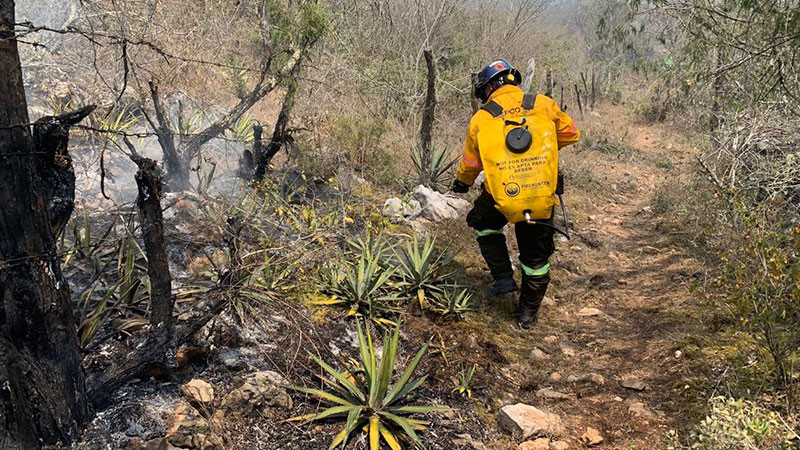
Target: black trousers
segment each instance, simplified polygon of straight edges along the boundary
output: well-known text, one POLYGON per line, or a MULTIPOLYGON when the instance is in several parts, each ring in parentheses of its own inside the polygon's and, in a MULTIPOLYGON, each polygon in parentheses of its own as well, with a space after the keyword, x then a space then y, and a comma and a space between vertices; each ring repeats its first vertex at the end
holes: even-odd
MULTIPOLYGON (((476 230, 477 238, 481 252, 495 280, 513 276, 513 272, 505 239, 502 229, 508 222, 506 218, 495 206, 495 202, 490 193, 483 189, 481 195, 475 200, 474 205, 467 215, 467 224, 476 230)), ((522 222, 514 224, 519 253, 519 259, 524 268, 529 270, 543 268, 548 262, 555 249, 553 238, 554 233, 553 229, 546 226, 522 222)))

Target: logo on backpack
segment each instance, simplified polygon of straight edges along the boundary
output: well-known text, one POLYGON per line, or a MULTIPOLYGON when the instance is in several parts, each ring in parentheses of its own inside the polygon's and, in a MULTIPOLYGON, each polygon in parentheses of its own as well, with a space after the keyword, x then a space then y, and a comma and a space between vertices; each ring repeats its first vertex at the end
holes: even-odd
POLYGON ((507 196, 512 197, 519 195, 520 191, 520 187, 517 183, 513 182, 508 182, 510 183, 503 183, 505 187, 504 189, 507 196))

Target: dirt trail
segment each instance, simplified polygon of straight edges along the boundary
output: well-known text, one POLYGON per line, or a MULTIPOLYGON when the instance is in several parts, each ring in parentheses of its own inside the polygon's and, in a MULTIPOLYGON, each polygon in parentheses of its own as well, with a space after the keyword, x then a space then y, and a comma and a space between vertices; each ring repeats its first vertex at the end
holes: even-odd
MULTIPOLYGON (((502 404, 522 402, 559 413, 568 429, 563 439, 573 448, 583 448, 580 438, 588 426, 599 430, 605 441, 599 448, 661 449, 665 433, 676 425, 689 406, 686 380, 692 375, 678 348, 695 325, 684 306, 690 302, 689 286, 701 268, 678 243, 681 238, 663 231, 661 213, 669 208, 658 192, 678 187, 681 179, 693 173, 694 150, 677 143, 666 125, 633 125, 622 109, 615 107, 587 117, 583 124, 584 146, 562 151, 562 165, 567 173, 567 198, 575 235, 571 241, 559 243, 553 259, 552 283, 536 330, 527 335, 511 329, 513 298, 496 299, 480 298, 485 317, 464 326, 483 350, 465 357, 480 364, 497 404, 487 406, 487 414, 502 404), (536 394, 543 387, 568 395, 569 399, 548 399, 536 394), (626 376, 638 381, 643 390, 622 387, 626 376), (546 353, 538 358, 531 354, 536 347, 546 353)), ((489 280, 476 249, 465 248, 460 258, 475 292, 489 280)), ((509 441, 490 444, 493 448, 516 448, 516 443, 509 441)))

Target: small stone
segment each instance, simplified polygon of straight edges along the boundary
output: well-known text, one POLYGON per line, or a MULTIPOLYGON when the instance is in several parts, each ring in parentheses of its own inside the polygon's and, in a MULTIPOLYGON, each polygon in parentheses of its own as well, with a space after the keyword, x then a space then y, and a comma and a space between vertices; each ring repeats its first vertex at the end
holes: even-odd
POLYGON ((176 352, 176 361, 177 369, 182 369, 188 366, 194 361, 198 359, 205 353, 204 349, 200 347, 194 346, 181 345, 176 352))
POLYGON ((545 296, 542 301, 542 306, 555 306, 556 304, 555 300, 551 297, 547 296, 545 296))
POLYGON ((223 448, 222 440, 212 432, 208 422, 201 414, 185 401, 180 401, 169 417, 165 438, 169 444, 182 448, 187 448, 201 450, 215 450, 223 448))
POLYGON ((571 398, 569 395, 559 392, 549 388, 542 388, 537 391, 536 394, 537 397, 545 398, 553 400, 567 400, 571 398))
POLYGON ((569 445, 567 442, 563 441, 553 441, 550 446, 550 450, 569 450, 569 445))
POLYGON ((618 396, 615 396, 613 400, 616 402, 622 402, 623 400, 623 398, 618 396))
POLYGON ((599 444, 603 443, 604 439, 600 434, 599 431, 591 427, 587 427, 586 431, 581 437, 581 441, 585 444, 589 446, 599 445, 599 444))
POLYGON ((622 377, 621 385, 626 388, 638 391, 642 391, 646 389, 646 386, 644 382, 640 380, 637 376, 633 375, 626 375, 622 377))
POLYGON ((549 376, 549 380, 552 382, 557 382, 561 380, 562 379, 562 375, 559 372, 555 371, 556 372, 552 372, 549 376))
POLYGON ((156 438, 144 443, 140 450, 179 450, 179 448, 172 445, 168 441, 164 436, 160 438, 156 438))
POLYGON ((180 390, 182 395, 191 402, 198 405, 208 406, 214 401, 214 387, 209 383, 200 379, 194 379, 181 386, 180 390))
POLYGON ((262 371, 248 375, 239 387, 228 393, 221 401, 220 410, 243 416, 262 415, 267 409, 291 409, 293 404, 291 398, 284 387, 288 384, 280 374, 270 371, 262 371))
POLYGON ((575 350, 571 347, 563 343, 560 347, 561 351, 565 356, 570 357, 574 357, 576 354, 575 350))
POLYGON ((604 377, 602 375, 595 373, 590 373, 585 376, 585 380, 586 379, 591 382, 598 385, 604 385, 605 383, 604 377))
POLYGON ((572 375, 567 377, 566 381, 570 383, 581 382, 590 382, 599 385, 605 385, 605 380, 603 376, 599 374, 595 373, 589 373, 578 376, 572 375))
POLYGON ((532 441, 526 441, 522 443, 518 446, 518 450, 550 450, 550 439, 545 437, 542 438, 539 438, 532 441))
POLYGON ((674 357, 677 359, 681 358, 683 354, 681 350, 676 350, 674 353, 674 357))
POLYGON ((432 190, 424 185, 419 185, 413 190, 413 194, 416 200, 420 203, 422 216, 428 220, 437 221, 448 219, 456 219, 461 215, 464 210, 469 209, 471 203, 463 199, 447 196, 432 190))
POLYGON ((508 405, 501 408, 499 413, 498 422, 499 427, 503 430, 510 433, 516 437, 525 440, 532 437, 549 436, 560 436, 564 431, 560 416, 547 412, 526 404, 518 403, 513 405, 508 405))
POLYGON ((387 216, 401 215, 403 210, 403 204, 402 200, 396 197, 391 197, 386 200, 383 206, 382 211, 382 215, 387 216))
POLYGON ((475 335, 472 334, 467 337, 465 344, 466 349, 476 351, 480 349, 480 346, 478 341, 475 335))
POLYGON ((557 336, 551 335, 544 338, 544 341, 549 344, 553 344, 557 342, 558 340, 557 336))
POLYGON ((648 409, 644 403, 640 402, 634 402, 629 405, 628 412, 633 415, 638 417, 649 418, 653 416, 653 412, 648 409))
POLYGON ((577 315, 583 317, 588 317, 597 316, 602 314, 602 311, 596 308, 590 307, 585 307, 578 311, 577 315))
POLYGON ((543 351, 537 347, 532 350, 530 356, 531 360, 543 360, 549 358, 549 355, 548 355, 543 351))

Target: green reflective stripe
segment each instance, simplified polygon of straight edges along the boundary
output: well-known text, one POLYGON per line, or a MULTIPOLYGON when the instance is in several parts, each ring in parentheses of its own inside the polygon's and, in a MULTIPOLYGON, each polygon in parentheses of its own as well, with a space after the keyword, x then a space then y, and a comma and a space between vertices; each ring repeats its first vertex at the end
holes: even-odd
POLYGON ((548 273, 550 269, 550 264, 548 263, 538 268, 533 268, 529 267, 524 264, 520 263, 522 268, 526 275, 531 276, 540 276, 544 275, 548 273))
POLYGON ((476 236, 479 237, 496 234, 501 234, 503 233, 502 229, 498 230, 487 229, 485 230, 476 230, 476 236))

